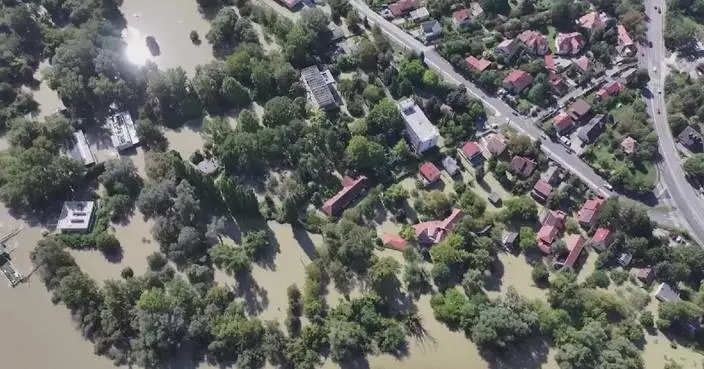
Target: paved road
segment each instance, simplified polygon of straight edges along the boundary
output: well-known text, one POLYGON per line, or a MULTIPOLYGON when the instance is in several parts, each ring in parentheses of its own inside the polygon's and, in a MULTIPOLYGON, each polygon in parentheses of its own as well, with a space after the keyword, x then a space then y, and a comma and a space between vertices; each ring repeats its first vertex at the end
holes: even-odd
POLYGON ((451 64, 430 47, 423 44, 370 9, 366 4, 359 0, 350 0, 351 5, 372 24, 378 24, 384 33, 394 42, 410 50, 424 54, 426 64, 440 73, 448 80, 460 85, 464 85, 471 94, 483 101, 485 105, 494 110, 495 115, 509 118, 514 128, 536 140, 542 140, 542 150, 551 158, 559 163, 564 167, 579 176, 588 186, 606 196, 611 196, 610 192, 603 187, 607 182, 602 178, 590 167, 578 157, 567 152, 563 146, 552 141, 539 139, 542 131, 531 122, 522 117, 514 115, 515 111, 500 99, 487 95, 455 71, 451 64))
POLYGON ((704 239, 704 204, 698 194, 687 181, 681 166, 681 160, 668 124, 664 95, 658 93, 658 90, 664 88, 666 66, 665 61, 665 49, 663 35, 665 8, 664 10, 665 0, 645 0, 646 13, 650 19, 648 26, 647 39, 653 43, 653 48, 645 48, 645 62, 649 71, 651 80, 649 87, 654 95, 652 99, 646 99, 659 139, 659 149, 663 159, 659 166, 661 173, 661 181, 669 191, 673 205, 679 210, 690 230, 691 235, 701 244, 704 239), (661 15, 654 9, 654 5, 663 7, 661 15), (653 68, 657 68, 656 72, 653 68))

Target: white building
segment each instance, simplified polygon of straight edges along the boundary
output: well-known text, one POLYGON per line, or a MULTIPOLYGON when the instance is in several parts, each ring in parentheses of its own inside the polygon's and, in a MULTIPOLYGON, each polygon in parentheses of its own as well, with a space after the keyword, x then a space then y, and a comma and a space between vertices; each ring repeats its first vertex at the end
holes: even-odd
POLYGON ((92 226, 95 207, 95 201, 67 201, 63 203, 61 212, 57 224, 57 228, 63 232, 76 232, 85 233, 89 232, 92 226))
POLYGON ((405 123, 405 131, 413 149, 417 153, 422 153, 436 146, 439 135, 438 129, 432 124, 421 109, 420 109, 411 98, 400 101, 399 107, 405 123))
POLYGON ((111 132, 111 138, 113 145, 118 151, 122 151, 131 147, 139 143, 139 139, 135 127, 133 120, 128 112, 121 112, 109 117, 107 122, 111 132))
POLYGON ((62 150, 63 154, 79 162, 83 162, 85 166, 89 166, 95 164, 95 159, 91 151, 87 141, 84 134, 81 130, 74 131, 73 137, 70 141, 66 143, 65 148, 62 150))

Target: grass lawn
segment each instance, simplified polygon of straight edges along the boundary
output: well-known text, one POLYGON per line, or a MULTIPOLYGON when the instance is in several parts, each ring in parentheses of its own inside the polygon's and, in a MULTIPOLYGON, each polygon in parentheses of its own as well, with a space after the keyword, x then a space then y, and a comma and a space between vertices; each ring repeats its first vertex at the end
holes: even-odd
POLYGON ((551 26, 548 26, 548 32, 549 30, 548 37, 548 45, 550 50, 553 54, 556 52, 555 47, 555 43, 556 31, 555 27, 551 26))
MULTIPOLYGON (((593 158, 585 156, 586 160, 596 167, 607 168, 611 170, 621 165, 625 165, 625 162, 617 160, 616 158, 607 146, 600 142, 596 142, 592 150, 593 158)), ((653 162, 643 162, 638 165, 634 165, 630 173, 635 177, 644 177, 644 183, 654 184, 657 176, 653 162)))

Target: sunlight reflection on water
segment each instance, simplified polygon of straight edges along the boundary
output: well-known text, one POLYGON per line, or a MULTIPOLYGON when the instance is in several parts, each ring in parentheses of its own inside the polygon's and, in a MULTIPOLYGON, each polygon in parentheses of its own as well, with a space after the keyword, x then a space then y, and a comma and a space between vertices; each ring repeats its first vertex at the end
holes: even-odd
POLYGON ((140 32, 136 29, 128 26, 127 28, 122 31, 122 38, 127 45, 125 49, 125 53, 128 60, 132 63, 138 65, 144 65, 149 60, 153 59, 145 41, 145 36, 140 34, 140 32))

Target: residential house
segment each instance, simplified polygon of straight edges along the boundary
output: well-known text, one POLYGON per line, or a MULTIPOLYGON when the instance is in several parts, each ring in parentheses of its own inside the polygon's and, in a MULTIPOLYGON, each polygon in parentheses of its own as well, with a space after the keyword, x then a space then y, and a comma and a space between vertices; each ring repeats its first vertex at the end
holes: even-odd
POLYGON ((556 129, 557 134, 560 135, 567 133, 573 126, 574 122, 572 117, 562 110, 558 115, 554 117, 553 122, 556 129))
POLYGON ((577 32, 572 32, 570 33, 558 33, 555 40, 556 48, 556 54, 563 55, 575 55, 579 54, 582 50, 586 42, 584 37, 581 33, 577 32))
POLYGON ((585 126, 578 128, 578 136, 581 141, 585 144, 590 144, 594 142, 604 131, 605 127, 605 123, 608 116, 603 114, 596 114, 585 126))
POLYGON ((474 2, 470 3, 470 9, 473 17, 477 17, 481 16, 484 12, 483 9, 479 3, 480 2, 474 2))
POLYGON ((559 231, 560 230, 564 229, 567 215, 566 213, 560 210, 556 210, 544 209, 539 215, 539 221, 541 225, 548 225, 557 227, 559 231))
POLYGON ((425 7, 420 7, 420 8, 410 11, 409 15, 409 19, 412 21, 417 23, 425 21, 429 19, 430 18, 430 14, 427 8, 425 7))
POLYGON ((420 246, 427 246, 441 242, 456 225, 463 216, 463 212, 459 209, 453 209, 450 215, 444 219, 424 222, 413 225, 415 233, 416 240, 420 246))
POLYGON ((620 74, 620 79, 623 83, 627 85, 633 82, 636 75, 637 69, 635 68, 630 68, 632 69, 628 69, 620 74))
POLYGON ((703 142, 704 140, 701 134, 695 130, 692 126, 687 126, 678 134, 677 139, 680 144, 690 151, 696 153, 702 151, 703 147, 703 142))
POLYGON ((557 72, 555 64, 554 57, 552 54, 548 54, 544 56, 544 63, 545 67, 549 72, 553 73, 557 72))
POLYGON ((436 20, 432 19, 421 23, 421 28, 423 39, 427 42, 435 40, 439 38, 442 34, 442 25, 436 20))
POLYGON ((501 239, 501 244, 505 249, 510 250, 514 248, 519 235, 517 232, 513 232, 505 230, 502 232, 501 239))
POLYGON ((336 108, 338 106, 338 102, 333 93, 334 89, 334 79, 328 70, 322 72, 314 65, 301 69, 301 78, 311 101, 316 107, 324 110, 336 108))
POLYGON ((547 37, 538 32, 531 30, 527 30, 519 34, 517 38, 521 41, 528 51, 530 53, 534 55, 545 55, 548 49, 548 42, 547 37))
POLYGON ((336 42, 340 40, 345 38, 345 36, 343 30, 338 26, 332 23, 330 24, 329 24, 327 28, 329 29, 331 37, 330 39, 332 42, 336 42))
POLYGON ((336 194, 325 202, 322 207, 322 211, 329 216, 335 216, 342 212, 345 208, 351 204, 354 199, 355 199, 366 191, 367 177, 362 175, 356 178, 353 178, 346 176, 342 179, 342 184, 343 188, 336 194))
POLYGON ((552 253, 551 246, 556 239, 558 235, 559 231, 556 226, 547 225, 543 225, 539 230, 537 234, 537 241, 538 247, 543 253, 548 255, 552 253))
POLYGON ((130 113, 125 111, 126 112, 120 112, 108 117, 107 121, 111 134, 111 141, 115 149, 119 152, 130 148, 138 144, 140 140, 130 113))
POLYGON ((503 83, 503 87, 507 90, 515 94, 518 94, 528 87, 532 82, 533 78, 530 74, 524 71, 520 70, 513 70, 504 78, 503 83))
POLYGON ((91 151, 88 142, 82 130, 78 130, 73 133, 71 138, 67 141, 61 151, 64 155, 69 157, 76 161, 81 162, 86 166, 94 165, 96 161, 91 151))
POLYGON ((636 152, 637 148, 637 141, 630 136, 625 137, 620 144, 621 149, 625 154, 632 155, 636 152))
POLYGON ((550 165, 546 171, 540 176, 544 181, 553 186, 558 185, 562 180, 562 172, 560 167, 556 165, 550 165))
POLYGON ((603 204, 604 204, 605 200, 599 197, 595 197, 586 201, 582 206, 578 212, 578 219, 580 224, 587 229, 595 225, 597 220, 599 211, 603 204))
POLYGON ((94 201, 65 201, 62 206, 61 212, 58 219, 56 227, 59 230, 64 233, 89 233, 92 227, 94 219, 96 204, 94 201))
POLYGON ((301 3, 301 0, 281 0, 283 4, 284 5, 290 10, 296 7, 297 6, 301 3))
POLYGON ((202 173, 207 175, 215 173, 219 167, 219 165, 217 161, 213 158, 204 158, 204 159, 197 164, 196 163, 196 168, 202 173))
POLYGON ((591 118, 592 109, 590 104, 586 100, 582 99, 578 99, 569 106, 568 111, 569 114, 576 123, 583 123, 587 121, 591 118))
POLYGON ((647 267, 643 268, 635 268, 631 269, 632 275, 637 279, 643 283, 643 284, 648 285, 654 280, 654 273, 651 268, 647 267))
POLYGON ((396 234, 387 233, 383 233, 381 238, 384 245, 388 247, 398 251, 402 251, 406 248, 407 244, 406 240, 401 237, 400 235, 396 234))
POLYGON ((408 13, 412 10, 418 8, 420 5, 420 0, 400 0, 396 2, 391 4, 390 4, 388 8, 391 13, 393 17, 401 17, 408 13))
POLYGON ((488 197, 489 202, 493 205, 497 207, 501 205, 502 200, 501 196, 497 193, 495 192, 491 192, 488 197))
POLYGON ((617 49, 621 55, 626 56, 633 56, 637 53, 637 48, 633 41, 631 37, 623 25, 617 25, 618 39, 618 45, 617 49))
POLYGON ((488 60, 483 58, 482 59, 478 59, 473 56, 470 56, 464 59, 466 63, 470 69, 474 69, 480 72, 482 72, 488 68, 491 64, 491 61, 488 60))
POLYGON ((515 39, 507 39, 501 42, 494 50, 495 53, 501 55, 506 59, 511 59, 516 53, 519 49, 519 44, 518 40, 514 38, 515 39))
POLYGON ((420 167, 417 176, 422 181, 425 186, 429 186, 439 181, 441 176, 440 171, 432 162, 424 162, 420 167))
POLYGON ((475 167, 479 166, 483 163, 484 157, 483 159, 482 151, 480 147, 476 142, 472 141, 467 141, 462 146, 459 151, 460 158, 464 160, 470 167, 475 167))
POLYGON ((541 179, 536 182, 530 194, 537 200, 541 202, 545 202, 552 192, 553 188, 550 184, 541 179))
POLYGON ((625 268, 626 267, 629 265, 633 258, 633 255, 629 253, 621 253, 618 258, 617 261, 621 266, 625 268))
POLYGON ((529 177, 533 172, 537 164, 532 160, 528 158, 520 156, 514 156, 508 165, 509 171, 513 174, 517 176, 521 179, 525 179, 529 177))
POLYGON ((464 8, 459 10, 458 10, 453 13, 452 22, 456 29, 467 27, 470 23, 471 18, 471 14, 470 9, 464 8))
POLYGON ((458 165, 456 160, 452 157, 450 156, 446 156, 442 161, 443 167, 448 174, 452 177, 459 173, 460 169, 458 165))
POLYGON ((579 18, 577 22, 580 27, 590 32, 598 29, 603 28, 607 25, 606 24, 599 13, 595 11, 586 14, 579 18))
POLYGON ((499 156, 503 154, 507 147, 508 141, 504 135, 500 133, 493 133, 482 138, 482 142, 485 149, 484 153, 488 160, 489 159, 495 156, 499 156))
POLYGON ((422 153, 436 146, 439 135, 438 129, 430 121, 417 104, 412 99, 408 98, 399 102, 399 109, 404 120, 405 126, 405 132, 410 142, 412 149, 417 153, 422 153))
POLYGON ((594 71, 595 67, 593 62, 586 56, 583 55, 575 60, 573 60, 571 70, 580 75, 584 75, 590 72, 594 71))
POLYGON ((564 79, 564 78, 557 74, 553 74, 551 73, 548 80, 550 88, 553 94, 558 96, 562 96, 566 95, 569 91, 569 86, 564 79))
POLYGON ((566 243, 566 247, 569 252, 565 260, 560 264, 564 268, 573 268, 581 253, 584 247, 585 239, 579 234, 573 234, 568 236, 565 242, 566 243))
POLYGON ((668 284, 666 283, 661 283, 657 288, 655 293, 655 297, 662 302, 675 301, 680 300, 679 293, 668 284))
POLYGON ((612 96, 617 95, 625 89, 625 86, 621 82, 613 80, 607 83, 598 90, 596 94, 599 99, 603 99, 608 96, 612 96))
POLYGON ((599 251, 605 251, 608 247, 611 241, 613 233, 610 228, 599 227, 595 232, 592 238, 592 247, 599 251))

